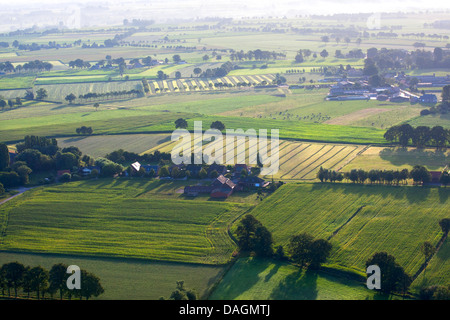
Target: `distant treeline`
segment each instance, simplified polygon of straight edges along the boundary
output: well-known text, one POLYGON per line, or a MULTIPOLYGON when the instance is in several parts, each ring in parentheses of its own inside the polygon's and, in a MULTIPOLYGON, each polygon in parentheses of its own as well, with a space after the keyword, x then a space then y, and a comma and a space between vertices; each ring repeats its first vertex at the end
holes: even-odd
POLYGON ((230 57, 231 61, 254 60, 275 60, 281 58, 286 58, 286 54, 284 53, 277 52, 273 51, 266 51, 258 49, 254 50, 251 50, 247 52, 245 52, 242 50, 238 51, 234 51, 234 50, 231 52, 230 57))
POLYGON ((402 49, 390 49, 384 48, 380 49, 374 48, 367 49, 367 55, 366 64, 371 63, 375 64, 379 70, 400 69, 412 69, 416 68, 420 69, 437 68, 450 68, 450 52, 437 47, 433 51, 417 50, 408 52, 402 49))

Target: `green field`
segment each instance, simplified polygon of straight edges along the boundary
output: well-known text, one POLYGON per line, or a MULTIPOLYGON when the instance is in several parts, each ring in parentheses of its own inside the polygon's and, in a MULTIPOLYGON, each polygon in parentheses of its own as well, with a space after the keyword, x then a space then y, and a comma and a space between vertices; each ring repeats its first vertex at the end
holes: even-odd
POLYGON ((176 281, 184 280, 186 287, 194 289, 201 299, 211 290, 211 286, 223 272, 223 267, 215 266, 146 261, 133 259, 93 258, 70 255, 57 255, 47 254, 13 253, 0 251, 0 266, 6 263, 16 261, 31 267, 39 265, 50 271, 53 264, 62 263, 69 265, 77 265, 81 268, 97 275, 105 291, 98 299, 107 300, 156 300, 162 297, 168 298, 176 286, 176 281))
POLYGON ((437 244, 442 235, 438 222, 443 218, 447 218, 450 190, 441 188, 366 186, 345 184, 315 184, 301 183, 285 185, 250 213, 259 220, 273 233, 275 245, 287 245, 290 236, 303 232, 311 233, 316 238, 331 239, 333 249, 329 264, 353 269, 363 273, 365 263, 370 256, 379 251, 386 251, 395 256, 397 260, 412 276, 424 261, 419 247, 425 240, 437 244), (360 207, 360 212, 353 216, 360 207))
POLYGON ((271 261, 254 258, 242 258, 237 261, 219 284, 210 297, 211 300, 323 300, 370 300, 375 298, 374 292, 369 290, 361 283, 354 280, 341 278, 324 273, 317 273, 310 271, 301 270, 297 267, 284 262, 271 261))
POLYGON ((1 206, 0 213, 2 224, 1 250, 73 254, 79 255, 128 257, 145 259, 210 264, 222 264, 228 262, 235 247, 227 233, 227 227, 231 222, 249 209, 250 205, 227 202, 203 201, 192 201, 171 197, 167 198, 142 196, 158 187, 160 196, 172 189, 171 184, 160 181, 113 179, 102 179, 97 181, 74 182, 63 185, 36 188, 1 206))
POLYGON ((134 134, 132 135, 121 135, 99 136, 83 136, 81 137, 77 136, 58 139, 58 146, 62 148, 72 146, 76 146, 81 150, 83 154, 87 154, 96 157, 102 157, 111 152, 121 148, 129 152, 141 153, 160 144, 170 140, 170 136, 166 134, 152 134, 148 135, 140 134, 134 134))

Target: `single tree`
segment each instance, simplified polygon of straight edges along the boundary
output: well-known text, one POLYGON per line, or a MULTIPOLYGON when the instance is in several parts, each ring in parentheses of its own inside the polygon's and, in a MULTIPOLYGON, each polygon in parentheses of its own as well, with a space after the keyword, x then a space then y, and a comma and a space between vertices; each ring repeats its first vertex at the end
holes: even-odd
POLYGON ((225 125, 220 121, 215 121, 211 124, 210 128, 213 129, 219 129, 217 130, 221 131, 225 130, 225 125))
POLYGON ((49 290, 52 294, 59 290, 61 301, 63 298, 63 296, 68 289, 66 283, 69 276, 69 274, 67 274, 67 270, 68 266, 64 264, 60 263, 52 266, 51 270, 49 272, 49 290))
MULTIPOLYGON (((429 242, 427 241, 423 243, 420 249, 421 249, 422 254, 423 254, 425 259, 424 263, 425 263, 433 256, 436 251, 436 248, 429 242)), ((424 272, 424 274, 426 270, 426 266, 424 272)))
POLYGON ((10 288, 14 288, 15 297, 17 297, 18 291, 18 289, 22 287, 23 281, 24 276, 26 268, 25 269, 24 265, 16 261, 17 262, 14 262, 8 263, 4 265, 4 276, 5 280, 7 283, 8 291, 8 295, 10 295, 10 291, 9 290, 10 288))
POLYGON ((186 120, 182 118, 180 118, 175 121, 175 125, 177 129, 179 128, 186 129, 188 126, 188 124, 186 120))
POLYGON ((288 248, 288 252, 291 259, 302 267, 306 266, 309 261, 310 257, 310 251, 311 245, 314 240, 313 236, 306 233, 300 233, 302 234, 292 236, 289 241, 288 248))
POLYGON ((8 166, 9 168, 10 161, 10 157, 8 148, 6 144, 2 143, 0 143, 0 171, 4 171, 8 166))
POLYGON ((76 96, 72 93, 68 95, 65 97, 65 100, 69 102, 70 105, 76 98, 76 96))
POLYGON ((45 99, 48 95, 47 90, 43 88, 41 88, 36 91, 36 98, 37 100, 41 100, 45 99))

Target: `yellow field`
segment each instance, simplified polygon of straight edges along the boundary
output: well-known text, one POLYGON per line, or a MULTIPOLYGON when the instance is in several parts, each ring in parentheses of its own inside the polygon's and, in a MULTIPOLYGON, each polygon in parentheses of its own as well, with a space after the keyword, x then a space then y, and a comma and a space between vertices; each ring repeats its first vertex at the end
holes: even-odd
MULTIPOLYGON (((279 172, 272 178, 283 180, 315 180, 317 173, 321 166, 328 169, 336 170, 340 170, 353 161, 358 157, 360 153, 369 148, 361 145, 344 145, 315 143, 281 140, 279 144, 279 172)), ((240 163, 239 159, 245 159, 245 163, 249 164, 249 158, 256 156, 257 152, 256 148, 250 150, 247 138, 245 142, 241 141, 234 144, 234 148, 230 145, 226 145, 225 137, 223 143, 224 149, 224 160, 234 152, 234 163, 240 163)), ((164 152, 171 152, 177 143, 168 141, 142 153, 151 153, 157 150, 164 152)), ((213 149, 220 142, 211 142, 203 145, 203 150, 207 147, 213 149)), ((272 179, 268 175, 265 179, 272 179)))

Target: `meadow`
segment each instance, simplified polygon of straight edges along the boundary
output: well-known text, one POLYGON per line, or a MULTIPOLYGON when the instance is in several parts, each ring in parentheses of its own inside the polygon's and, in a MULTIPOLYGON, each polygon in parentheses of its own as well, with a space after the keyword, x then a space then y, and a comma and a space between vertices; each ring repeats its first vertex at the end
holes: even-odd
POLYGON ((230 259, 235 245, 228 236, 227 229, 231 222, 249 209, 252 205, 241 203, 206 201, 192 201, 171 197, 165 199, 139 196, 156 187, 160 187, 160 195, 164 195, 164 189, 171 188, 170 182, 166 185, 163 181, 102 179, 94 181, 83 181, 47 187, 39 187, 2 205, 0 211, 2 230, 0 250, 81 255, 104 257, 138 258, 142 259, 209 264, 226 264, 230 259))
MULTIPOLYGON (((440 219, 448 217, 448 199, 450 191, 444 188, 365 186, 349 184, 320 184, 300 183, 285 185, 250 212, 272 232, 275 244, 286 246, 291 236, 303 232, 311 233, 315 238, 329 239, 334 246, 328 264, 337 268, 344 267, 363 275, 367 259, 376 252, 385 251, 393 255, 409 274, 413 275, 420 267, 423 262, 423 256, 419 248, 424 241, 431 241, 435 246, 443 235, 438 223, 440 219)), ((449 273, 439 279, 448 278, 449 273)))
POLYGON ((227 273, 209 298, 211 300, 370 300, 379 298, 374 292, 369 290, 361 283, 355 280, 341 278, 321 272, 319 273, 299 269, 298 267, 285 262, 265 260, 256 258, 240 258, 227 273))

